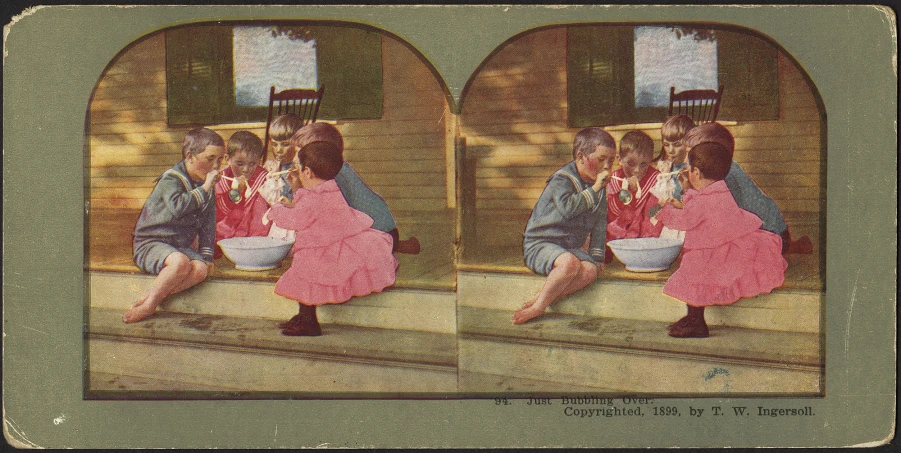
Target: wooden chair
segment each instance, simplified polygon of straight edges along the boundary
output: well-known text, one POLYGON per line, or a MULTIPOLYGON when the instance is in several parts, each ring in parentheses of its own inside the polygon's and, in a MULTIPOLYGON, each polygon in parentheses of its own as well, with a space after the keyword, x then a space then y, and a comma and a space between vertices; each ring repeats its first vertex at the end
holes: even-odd
POLYGON ((723 92, 723 88, 721 84, 718 90, 689 90, 676 93, 675 87, 671 87, 670 91, 669 116, 684 114, 690 116, 697 125, 716 121, 723 92))
POLYGON ((265 133, 264 150, 264 156, 268 156, 269 134, 269 127, 274 117, 290 113, 297 115, 303 121, 302 126, 316 121, 324 89, 324 85, 317 90, 309 89, 288 89, 277 93, 274 86, 271 87, 265 133))

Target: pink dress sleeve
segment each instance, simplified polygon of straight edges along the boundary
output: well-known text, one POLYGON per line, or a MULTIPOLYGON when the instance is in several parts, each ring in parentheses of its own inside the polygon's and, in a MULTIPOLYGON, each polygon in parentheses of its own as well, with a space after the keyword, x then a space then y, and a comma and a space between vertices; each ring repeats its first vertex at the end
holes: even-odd
POLYGON ((695 203, 690 203, 698 192, 690 188, 683 196, 684 204, 683 210, 669 204, 665 205, 657 215, 657 219, 665 226, 671 229, 687 231, 699 225, 704 219, 704 210, 695 203))
POLYGON ((273 204, 269 213, 268 218, 279 227, 289 230, 305 230, 316 220, 315 216, 309 215, 310 211, 305 209, 305 200, 309 192, 302 189, 295 192, 294 201, 294 206, 290 207, 280 203, 273 204))

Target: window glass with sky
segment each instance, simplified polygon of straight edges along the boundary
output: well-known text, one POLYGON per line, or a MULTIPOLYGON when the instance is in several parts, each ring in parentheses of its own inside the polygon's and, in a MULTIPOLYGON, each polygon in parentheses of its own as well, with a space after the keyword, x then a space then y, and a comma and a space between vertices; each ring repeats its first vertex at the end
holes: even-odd
POLYGON ((648 26, 639 26, 634 29, 634 59, 635 107, 665 107, 669 105, 670 86, 675 87, 677 92, 696 89, 717 89, 718 83, 717 40, 712 34, 704 30, 688 30, 676 27, 648 26))
POLYGON ((268 106, 270 87, 274 85, 277 91, 292 88, 318 88, 317 69, 316 40, 293 35, 280 31, 277 27, 263 26, 235 26, 233 32, 235 101, 238 106, 268 106))

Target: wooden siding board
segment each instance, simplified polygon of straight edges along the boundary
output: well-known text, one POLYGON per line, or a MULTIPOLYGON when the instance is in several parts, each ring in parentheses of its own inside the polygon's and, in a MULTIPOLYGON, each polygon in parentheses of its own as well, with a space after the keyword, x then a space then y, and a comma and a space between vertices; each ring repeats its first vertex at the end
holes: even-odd
POLYGON ((518 141, 527 143, 531 134, 551 133, 569 134, 569 139, 564 141, 571 144, 576 131, 567 127, 563 122, 546 120, 527 123, 517 123, 483 124, 471 123, 468 118, 464 116, 461 123, 461 133, 469 140, 470 138, 477 139, 481 136, 516 135, 521 135, 518 141))
POLYGON ((150 108, 148 109, 136 109, 112 111, 92 110, 90 113, 90 124, 94 126, 102 124, 126 123, 141 124, 152 124, 156 127, 161 128, 165 127, 166 113, 165 109, 157 108, 150 108))
POLYGON ((153 82, 149 81, 138 81, 133 84, 125 84, 117 86, 106 86, 102 84, 95 90, 94 97, 95 100, 107 99, 118 100, 125 102, 130 99, 134 98, 149 97, 157 97, 161 92, 164 96, 166 92, 165 82, 153 82))

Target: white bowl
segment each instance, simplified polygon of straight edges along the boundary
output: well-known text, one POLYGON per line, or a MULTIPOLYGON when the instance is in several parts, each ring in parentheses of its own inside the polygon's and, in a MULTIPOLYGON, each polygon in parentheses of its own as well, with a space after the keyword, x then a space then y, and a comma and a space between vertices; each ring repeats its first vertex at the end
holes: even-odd
POLYGON ((251 237, 238 237, 225 239, 218 241, 226 257, 234 263, 237 269, 251 271, 259 271, 277 268, 292 248, 294 241, 262 236, 253 236, 251 237))
POLYGON ((666 270, 678 256, 682 247, 682 240, 674 238, 632 238, 608 241, 608 245, 616 256, 625 266, 627 270, 634 272, 654 272, 666 270))

